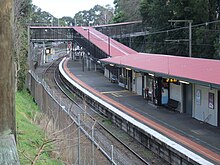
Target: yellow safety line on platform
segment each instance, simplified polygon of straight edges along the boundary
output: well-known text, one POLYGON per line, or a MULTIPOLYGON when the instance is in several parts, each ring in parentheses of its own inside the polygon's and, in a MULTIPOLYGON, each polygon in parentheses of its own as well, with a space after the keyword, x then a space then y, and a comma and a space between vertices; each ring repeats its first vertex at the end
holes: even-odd
POLYGON ((115 93, 111 93, 113 96, 118 97, 122 97, 122 95, 115 93))
POLYGON ((101 92, 99 93, 106 94, 119 93, 122 92, 129 92, 126 90, 122 90, 120 91, 113 91, 101 92))

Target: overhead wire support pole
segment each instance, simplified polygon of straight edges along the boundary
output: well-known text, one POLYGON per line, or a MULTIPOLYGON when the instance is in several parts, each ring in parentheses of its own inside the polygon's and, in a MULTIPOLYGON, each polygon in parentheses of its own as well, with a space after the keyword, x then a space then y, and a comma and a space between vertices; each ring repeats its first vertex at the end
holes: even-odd
POLYGON ((190 20, 189 21, 189 57, 192 57, 192 22, 194 21, 190 20))
POLYGON ((179 22, 188 22, 189 24, 189 41, 188 39, 189 43, 189 57, 192 57, 192 24, 193 20, 169 20, 167 21, 172 23, 173 21, 174 23, 179 22))

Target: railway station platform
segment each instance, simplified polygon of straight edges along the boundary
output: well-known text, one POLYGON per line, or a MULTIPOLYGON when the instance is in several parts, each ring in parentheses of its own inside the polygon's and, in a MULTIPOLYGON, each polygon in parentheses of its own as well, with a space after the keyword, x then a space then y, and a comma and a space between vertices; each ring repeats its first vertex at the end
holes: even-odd
MULTIPOLYGON (((74 77, 69 76, 74 80, 72 81, 80 80, 88 86, 91 91, 96 91, 106 98, 108 98, 117 102, 119 106, 122 105, 126 107, 132 111, 132 112, 140 114, 144 118, 155 123, 157 123, 157 127, 152 127, 152 125, 148 125, 148 126, 191 151, 208 160, 214 164, 220 164, 220 129, 216 127, 210 125, 206 123, 201 122, 185 114, 175 112, 166 108, 161 106, 157 107, 148 103, 143 97, 128 91, 114 83, 111 83, 109 79, 105 77, 102 72, 92 70, 90 71, 83 69, 81 63, 77 61, 68 60, 67 64, 67 68, 71 73, 74 77), (171 130, 172 136, 168 135, 171 130), (189 143, 185 142, 189 139, 189 143)), ((145 124, 147 123, 138 119, 136 119, 145 124)), ((84 84, 79 84, 82 86, 84 84)))

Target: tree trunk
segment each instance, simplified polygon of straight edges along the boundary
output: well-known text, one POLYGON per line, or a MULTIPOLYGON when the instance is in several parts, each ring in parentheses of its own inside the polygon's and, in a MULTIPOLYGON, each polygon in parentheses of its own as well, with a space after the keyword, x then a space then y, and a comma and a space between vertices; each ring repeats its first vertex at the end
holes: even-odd
POLYGON ((0 0, 0 54, 0 135, 14 134, 15 136, 15 100, 14 94, 15 96, 14 89, 14 73, 13 52, 12 28, 13 18, 13 1, 11 0, 0 0))

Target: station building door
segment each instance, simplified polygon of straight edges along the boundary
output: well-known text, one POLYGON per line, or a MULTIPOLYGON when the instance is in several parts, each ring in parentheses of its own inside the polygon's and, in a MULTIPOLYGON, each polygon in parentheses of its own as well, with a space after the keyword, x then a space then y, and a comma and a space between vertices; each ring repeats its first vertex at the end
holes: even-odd
POLYGON ((192 116, 192 99, 193 101, 192 96, 193 98, 192 93, 192 84, 182 84, 183 86, 183 113, 184 113, 188 114, 192 116))
POLYGON ((147 98, 149 102, 151 102, 156 105, 161 105, 161 100, 162 94, 161 90, 162 78, 160 77, 148 77, 146 81, 146 87, 145 91, 146 89, 148 90, 144 92, 146 92, 145 95, 147 95, 147 98))

